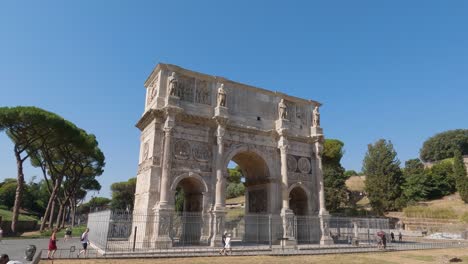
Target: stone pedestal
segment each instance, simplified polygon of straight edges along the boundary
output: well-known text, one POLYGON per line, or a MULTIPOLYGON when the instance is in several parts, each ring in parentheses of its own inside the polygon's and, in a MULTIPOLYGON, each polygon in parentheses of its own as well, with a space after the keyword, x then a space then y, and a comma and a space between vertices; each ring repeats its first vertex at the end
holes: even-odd
POLYGON ((281 211, 281 215, 283 226, 283 238, 281 241, 281 245, 287 246, 290 245, 296 245, 297 243, 296 239, 295 238, 295 216, 292 210, 288 208, 287 209, 283 208, 281 211))
POLYGON ((334 244, 334 242, 332 238, 330 237, 329 224, 329 216, 327 212, 324 213, 319 215, 320 220, 321 234, 320 244, 323 245, 330 245, 334 244))
POLYGON ((228 118, 229 114, 228 113, 228 108, 226 107, 221 106, 217 106, 215 109, 215 117, 217 117, 228 118))
POLYGON ((154 210, 155 215, 154 230, 154 247, 159 249, 170 248, 172 247, 172 240, 170 236, 170 232, 172 224, 172 219, 174 211, 174 208, 167 207, 165 208, 158 208, 154 210))
POLYGON ((171 96, 173 95, 166 97, 166 102, 165 106, 167 107, 168 106, 174 106, 178 107, 179 106, 179 102, 180 98, 176 96, 171 96))
POLYGON ((218 247, 222 246, 222 237, 224 230, 224 228, 226 213, 225 209, 221 208, 216 208, 213 212, 213 236, 210 245, 212 247, 218 247))
POLYGON ((284 130, 288 130, 289 128, 289 120, 283 119, 279 119, 275 121, 276 130, 279 131, 284 130))
POLYGON ((320 127, 311 127, 311 136, 322 136, 323 134, 323 129, 320 127))

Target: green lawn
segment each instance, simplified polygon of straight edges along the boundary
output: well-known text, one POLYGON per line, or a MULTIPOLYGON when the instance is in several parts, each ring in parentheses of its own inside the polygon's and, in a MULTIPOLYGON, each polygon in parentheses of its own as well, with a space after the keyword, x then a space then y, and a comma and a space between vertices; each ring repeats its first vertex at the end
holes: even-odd
POLYGON ((231 198, 226 200, 226 204, 235 203, 245 203, 245 196, 238 196, 240 197, 231 198))
MULTIPOLYGON (((25 233, 22 236, 21 234, 21 238, 39 238, 50 237, 50 236, 52 232, 51 230, 47 230, 43 232, 42 233, 38 231, 25 233)), ((73 228, 72 229, 72 237, 78 237, 83 233, 86 228, 86 226, 84 225, 79 225, 81 226, 76 226, 73 228)), ((63 238, 65 234, 65 229, 61 229, 57 234, 57 238, 63 238)))
MULTIPOLYGON (((12 219, 12 211, 7 210, 3 209, 0 209, 0 215, 4 221, 11 221, 12 219)), ((19 220, 22 221, 37 221, 37 219, 36 218, 25 215, 20 214, 19 216, 19 220)))

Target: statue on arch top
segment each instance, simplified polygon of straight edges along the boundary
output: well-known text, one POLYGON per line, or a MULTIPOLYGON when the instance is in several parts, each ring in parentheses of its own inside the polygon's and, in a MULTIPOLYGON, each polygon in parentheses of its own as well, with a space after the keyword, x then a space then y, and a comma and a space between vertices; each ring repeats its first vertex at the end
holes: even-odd
POLYGON ((312 120, 313 124, 313 127, 320 127, 320 117, 319 106, 317 105, 315 105, 313 112, 313 116, 312 120))
POLYGON ((287 106, 284 101, 284 99, 281 99, 281 100, 278 106, 279 118, 282 119, 287 119, 287 106))
POLYGON ((177 96, 178 84, 178 80, 175 72, 172 72, 171 76, 169 78, 169 95, 172 96, 177 96))
POLYGON ((217 101, 217 106, 220 107, 226 107, 226 93, 224 89, 224 84, 221 84, 221 85, 218 90, 217 101))

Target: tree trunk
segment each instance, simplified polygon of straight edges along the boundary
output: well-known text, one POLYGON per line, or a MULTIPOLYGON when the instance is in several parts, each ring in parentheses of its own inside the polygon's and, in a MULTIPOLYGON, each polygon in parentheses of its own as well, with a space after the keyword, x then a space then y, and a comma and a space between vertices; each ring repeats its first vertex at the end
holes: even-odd
POLYGON ((56 227, 59 228, 60 228, 60 221, 62 217, 62 215, 64 212, 64 203, 59 202, 60 204, 58 213, 56 219, 56 227))
POLYGON ((64 211, 62 215, 60 226, 60 228, 65 228, 65 220, 69 212, 69 206, 65 206, 64 209, 64 211))
POLYGON ((56 204, 56 196, 55 198, 52 202, 51 212, 49 216, 48 227, 50 229, 52 229, 54 225, 53 219, 54 221, 54 216, 56 204))
POLYGON ((13 210, 13 213, 11 227, 12 232, 14 233, 18 232, 16 227, 19 215, 19 211, 22 199, 23 193, 24 183, 23 162, 23 161, 20 156, 20 153, 15 149, 15 155, 17 163, 17 185, 13 210))
POLYGON ((71 213, 71 224, 73 228, 75 225, 76 209, 76 201, 74 197, 71 202, 71 208, 72 212, 71 213))
POLYGON ((61 181, 57 180, 55 184, 48 202, 44 216, 43 215, 43 220, 40 227, 40 231, 43 231, 47 222, 47 220, 51 212, 51 210, 53 215, 52 205, 59 188, 61 184, 61 181))

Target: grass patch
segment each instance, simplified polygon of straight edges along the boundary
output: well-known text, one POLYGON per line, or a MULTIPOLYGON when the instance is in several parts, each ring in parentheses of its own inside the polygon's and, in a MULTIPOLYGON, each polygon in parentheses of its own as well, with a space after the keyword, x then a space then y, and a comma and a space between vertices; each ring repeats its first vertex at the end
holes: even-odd
POLYGON ((458 218, 456 213, 455 212, 452 208, 437 208, 422 206, 410 206, 403 209, 403 212, 406 217, 417 218, 424 218, 445 219, 454 219, 458 218))
MULTIPOLYGON (((51 236, 52 232, 52 230, 46 230, 42 232, 37 231, 35 232, 29 232, 22 235, 21 234, 21 238, 47 238, 51 236)), ((79 225, 81 226, 75 226, 72 230, 72 237, 79 237, 83 233, 87 226, 83 225, 79 225)), ((61 229, 57 234, 57 238, 63 238, 65 235, 65 230, 67 229, 61 229)))
POLYGON ((435 259, 433 256, 423 255, 415 255, 410 254, 406 255, 402 255, 403 258, 413 259, 416 260, 428 262, 432 262, 436 260, 435 259))
POLYGON ((460 217, 461 218, 459 218, 461 222, 468 223, 468 212, 464 212, 460 217))
POLYGON ((238 196, 240 197, 231 198, 226 200, 226 204, 233 203, 245 203, 245 196, 238 196))
POLYGON ((229 218, 235 218, 240 217, 245 215, 245 208, 232 208, 227 210, 227 214, 226 217, 229 218))
MULTIPOLYGON (((3 221, 11 221, 12 219, 12 215, 13 215, 12 211, 7 210, 3 209, 0 209, 0 216, 1 216, 3 221)), ((33 217, 25 215, 19 214, 19 221, 37 221, 37 219, 33 217)))

